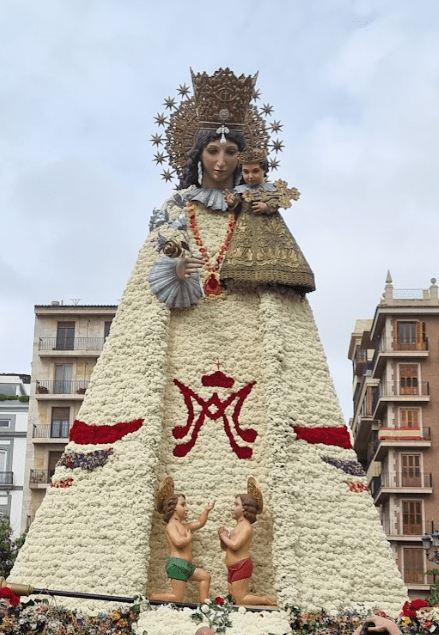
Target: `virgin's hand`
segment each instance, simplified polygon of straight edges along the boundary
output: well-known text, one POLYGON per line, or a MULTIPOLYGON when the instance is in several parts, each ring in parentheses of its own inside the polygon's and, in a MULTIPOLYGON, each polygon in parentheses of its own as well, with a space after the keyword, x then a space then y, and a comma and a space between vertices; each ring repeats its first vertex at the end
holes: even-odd
POLYGON ((206 510, 210 512, 212 509, 213 511, 214 505, 215 507, 215 502, 208 502, 206 505, 206 510))
POLYGON ((179 259, 176 269, 176 273, 177 277, 181 282, 188 278, 193 274, 199 273, 200 270, 204 264, 204 262, 202 258, 198 256, 190 256, 192 257, 183 258, 179 259))

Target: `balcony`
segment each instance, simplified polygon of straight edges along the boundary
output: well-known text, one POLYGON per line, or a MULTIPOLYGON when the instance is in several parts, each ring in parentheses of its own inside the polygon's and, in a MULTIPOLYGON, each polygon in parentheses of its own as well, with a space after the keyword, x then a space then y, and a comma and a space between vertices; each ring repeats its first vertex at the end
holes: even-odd
POLYGON ((390 448, 411 449, 426 449, 431 447, 431 428, 427 427, 422 430, 419 428, 380 428, 378 432, 378 439, 375 440, 373 448, 373 460, 378 461, 383 461, 390 448))
POLYGON ((370 488, 376 505, 381 504, 392 494, 406 494, 410 495, 419 494, 431 494, 433 490, 432 473, 417 473, 414 469, 406 472, 383 473, 371 479, 370 488))
POLYGON ((98 357, 102 351, 106 338, 100 337, 66 337, 62 338, 52 337, 44 337, 39 338, 38 349, 40 357, 72 357, 83 356, 98 357))
POLYGON ((89 384, 88 380, 75 381, 61 380, 37 380, 35 395, 37 399, 53 399, 54 397, 57 399, 62 398, 66 399, 67 394, 69 399, 83 399, 84 395, 89 384))
POLYGON ((387 360, 391 358, 396 359, 401 358, 410 360, 411 359, 427 358, 429 355, 428 338, 423 341, 415 341, 399 342, 392 338, 378 338, 371 365, 372 371, 372 375, 376 376, 381 374, 387 360))
POLYGON ((13 485, 13 472, 11 471, 0 471, 0 489, 10 489, 13 485))
POLYGON ((45 489, 48 485, 55 471, 56 470, 40 470, 30 469, 30 476, 29 485, 31 489, 45 489))
POLYGON ((417 522, 410 522, 406 519, 401 518, 401 514, 396 514, 391 520, 388 518, 383 518, 382 522, 383 528, 389 541, 394 540, 412 542, 417 541, 421 542, 423 533, 431 533, 432 521, 422 521, 421 519, 417 522))
POLYGON ((52 444, 61 443, 65 444, 68 440, 70 427, 68 421, 56 422, 50 424, 33 424, 33 443, 47 443, 52 444))
POLYGON ((373 399, 372 406, 373 416, 375 419, 379 417, 380 410, 390 402, 409 403, 430 402, 430 389, 429 382, 420 382, 415 378, 409 378, 411 385, 406 385, 410 382, 404 378, 399 381, 380 382, 377 387, 373 399))

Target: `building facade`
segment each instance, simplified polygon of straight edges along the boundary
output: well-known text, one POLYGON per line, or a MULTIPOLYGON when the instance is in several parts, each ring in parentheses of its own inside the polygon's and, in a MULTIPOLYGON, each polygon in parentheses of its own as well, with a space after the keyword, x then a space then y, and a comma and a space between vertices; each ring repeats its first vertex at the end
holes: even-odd
POLYGON ((68 441, 70 428, 76 417, 87 389, 92 371, 101 352, 116 311, 117 306, 68 306, 54 301, 50 306, 35 306, 35 326, 33 346, 31 391, 29 405, 29 422, 26 443, 26 464, 21 527, 25 529, 32 521, 49 485, 57 463, 68 441))
POLYGON ((30 379, 30 375, 0 374, 0 513, 9 516, 14 538, 18 538, 21 532, 21 521, 25 465, 26 436, 28 427, 28 419, 30 379))
POLYGON ((439 529, 439 310, 438 287, 434 278, 429 289, 394 290, 390 273, 386 280, 385 291, 372 320, 358 320, 351 336, 348 356, 353 364, 353 416, 350 423, 354 439, 354 447, 365 469, 375 505, 379 508, 381 520, 411 598, 425 596, 433 579, 425 573, 428 569, 435 569, 435 565, 428 561, 422 545, 422 535, 439 529))

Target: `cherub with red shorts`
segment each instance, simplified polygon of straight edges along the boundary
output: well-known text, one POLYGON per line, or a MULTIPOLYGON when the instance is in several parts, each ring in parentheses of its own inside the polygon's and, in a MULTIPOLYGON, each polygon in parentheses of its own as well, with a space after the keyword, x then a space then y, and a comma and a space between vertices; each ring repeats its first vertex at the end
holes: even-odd
POLYGON ((223 525, 218 531, 222 549, 226 551, 225 562, 228 569, 228 589, 236 605, 264 605, 275 606, 275 602, 266 595, 260 596, 248 593, 248 589, 253 570, 253 565, 249 553, 253 532, 251 525, 256 521, 256 516, 262 509, 262 499, 260 495, 260 502, 254 497, 250 495, 237 495, 232 510, 233 517, 236 522, 235 528, 229 532, 223 525))

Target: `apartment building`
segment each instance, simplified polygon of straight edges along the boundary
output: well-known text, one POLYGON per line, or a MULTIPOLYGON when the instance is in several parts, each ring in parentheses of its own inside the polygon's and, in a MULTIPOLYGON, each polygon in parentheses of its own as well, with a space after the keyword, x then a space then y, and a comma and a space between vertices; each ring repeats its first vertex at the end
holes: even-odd
POLYGON ((9 516, 14 538, 18 538, 20 534, 23 491, 25 468, 25 453, 29 403, 30 375, 20 374, 1 374, 0 375, 0 513, 9 516))
POLYGON ((23 496, 23 509, 21 525, 23 529, 30 525, 40 505, 60 457, 68 440, 70 428, 76 417, 89 384, 91 374, 108 335, 117 306, 95 306, 67 305, 52 301, 51 305, 35 306, 35 325, 33 346, 31 391, 29 405, 29 422, 26 443, 26 466, 23 496))
POLYGON ((433 578, 424 573, 437 565, 428 561, 422 542, 423 533, 431 535, 439 529, 439 312, 438 286, 433 278, 429 289, 394 289, 390 272, 386 280, 385 291, 372 319, 357 321, 351 337, 348 355, 353 364, 353 416, 350 423, 354 438, 354 447, 367 472, 367 477, 375 504, 379 509, 383 526, 411 597, 425 597, 433 578))

